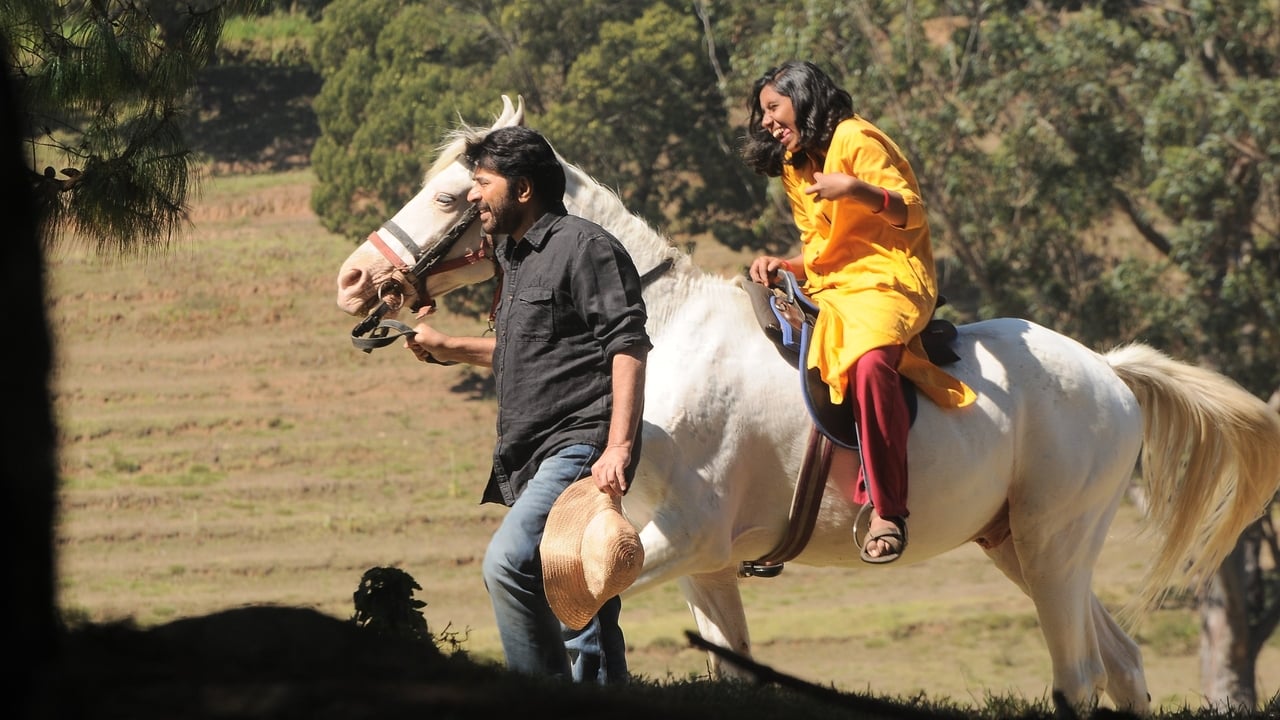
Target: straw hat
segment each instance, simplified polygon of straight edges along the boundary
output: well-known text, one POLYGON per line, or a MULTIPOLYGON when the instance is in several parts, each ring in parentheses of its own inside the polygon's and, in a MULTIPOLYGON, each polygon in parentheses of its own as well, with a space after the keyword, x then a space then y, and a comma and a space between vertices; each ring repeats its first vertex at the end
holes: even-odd
POLYGON ((552 610, 565 625, 576 630, 586 626, 606 601, 622 592, 636 580, 643 565, 644 551, 637 531, 622 514, 620 500, 600 491, 588 476, 571 484, 559 497, 549 513, 540 547, 545 592, 552 610))

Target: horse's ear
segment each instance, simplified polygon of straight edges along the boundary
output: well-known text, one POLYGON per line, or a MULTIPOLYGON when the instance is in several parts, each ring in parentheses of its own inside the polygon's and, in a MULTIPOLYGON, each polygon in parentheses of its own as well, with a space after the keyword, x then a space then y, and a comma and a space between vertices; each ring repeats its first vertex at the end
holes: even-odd
POLYGON ((510 97, 504 94, 502 98, 504 109, 502 113, 497 119, 491 129, 496 129, 502 127, 520 126, 524 124, 524 108, 523 97, 518 95, 517 100, 518 104, 513 105, 510 97))
POLYGON ((491 129, 492 130, 512 125, 511 121, 515 113, 514 107, 510 97, 504 94, 501 97, 503 104, 503 111, 496 119, 491 129))

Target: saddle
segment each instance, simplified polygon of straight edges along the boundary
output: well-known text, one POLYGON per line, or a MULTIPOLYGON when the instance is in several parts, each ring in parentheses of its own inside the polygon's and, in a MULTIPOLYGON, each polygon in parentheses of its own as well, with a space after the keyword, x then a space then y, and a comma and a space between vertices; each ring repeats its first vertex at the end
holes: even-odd
MULTIPOLYGON (((804 295, 794 274, 780 270, 781 287, 769 288, 749 280, 741 283, 751 299, 756 316, 765 334, 773 340, 779 352, 798 367, 805 403, 814 422, 792 500, 786 534, 772 551, 757 559, 739 563, 739 577, 774 577, 781 573, 784 563, 802 552, 813 530, 825 486, 834 444, 857 452, 859 444, 850 395, 838 405, 831 402, 829 390, 817 370, 808 368, 806 360, 818 307, 804 295)), ((951 346, 957 335, 956 327, 949 321, 932 318, 920 336, 929 359, 939 366, 953 363, 960 359, 951 346)), ((903 377, 901 381, 913 424, 917 413, 918 401, 915 385, 903 377)), ((945 305, 945 299, 940 297, 934 309, 945 305)))
MULTIPOLYGON (((782 355, 797 366, 800 372, 803 396, 812 419, 820 432, 841 447, 856 450, 859 446, 852 408, 852 397, 847 394, 844 402, 838 405, 831 402, 828 387, 816 369, 808 368, 806 361, 818 308, 801 290, 799 282, 791 272, 779 271, 780 286, 771 288, 752 282, 742 283, 752 300, 756 316, 765 334, 772 339, 782 355)), ((942 366, 956 362, 959 358, 951 345, 957 336, 956 326, 948 320, 932 318, 920 336, 927 355, 934 364, 942 366)), ((917 413, 918 401, 915 385, 903 378, 901 383, 913 423, 917 413)), ((945 305, 946 299, 940 296, 934 310, 945 305)))

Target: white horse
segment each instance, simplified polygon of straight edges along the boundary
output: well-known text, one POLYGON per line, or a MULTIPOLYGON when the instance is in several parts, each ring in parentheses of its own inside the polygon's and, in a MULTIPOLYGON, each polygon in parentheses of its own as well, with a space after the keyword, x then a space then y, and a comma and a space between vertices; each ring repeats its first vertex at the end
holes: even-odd
MULTIPOLYGON (((947 368, 977 392, 976 405, 945 411, 922 399, 910 436, 910 542, 896 565, 919 562, 976 540, 1002 541, 984 550, 996 566, 1033 601, 1051 657, 1054 689, 1082 708, 1108 695, 1118 708, 1147 711, 1150 702, 1139 649, 1091 590, 1093 568, 1140 457, 1151 521, 1163 540, 1134 609, 1149 609, 1174 582, 1206 580, 1272 498, 1280 481, 1280 417, 1224 376, 1173 360, 1145 345, 1133 344, 1102 354, 1025 319, 995 319, 961 326, 954 346, 961 359, 947 368)), ((567 209, 607 227, 626 246, 647 283, 644 293, 654 347, 648 358, 642 463, 623 508, 643 539, 646 563, 630 593, 677 580, 704 639, 749 656, 748 628, 738 585, 739 564, 768 554, 782 538, 812 422, 800 391, 800 375, 761 330, 741 280, 707 274, 580 169, 567 162, 567 209)), ((342 264, 337 280, 337 306, 354 316, 372 313, 382 295, 399 293, 410 307, 494 276, 477 224, 465 222, 470 173, 459 160, 464 136, 524 122, 523 105, 503 96, 504 110, 490 129, 461 127, 447 139, 420 192, 342 264)), ((811 538, 793 562, 818 566, 874 568, 861 562, 851 531, 860 508, 849 500, 858 465, 856 453, 837 450, 811 538)), ((737 672, 713 656, 710 669, 717 678, 737 672)))

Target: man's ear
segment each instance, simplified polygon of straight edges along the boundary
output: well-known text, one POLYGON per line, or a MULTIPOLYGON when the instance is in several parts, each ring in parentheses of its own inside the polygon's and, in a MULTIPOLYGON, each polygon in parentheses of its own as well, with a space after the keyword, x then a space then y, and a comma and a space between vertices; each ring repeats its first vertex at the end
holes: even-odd
POLYGON ((532 184, 529 178, 523 177, 519 177, 515 179, 514 196, 519 202, 526 203, 531 202, 534 197, 532 184))

